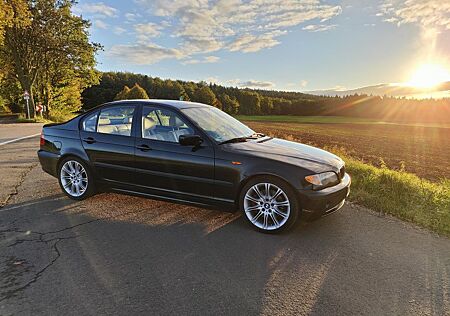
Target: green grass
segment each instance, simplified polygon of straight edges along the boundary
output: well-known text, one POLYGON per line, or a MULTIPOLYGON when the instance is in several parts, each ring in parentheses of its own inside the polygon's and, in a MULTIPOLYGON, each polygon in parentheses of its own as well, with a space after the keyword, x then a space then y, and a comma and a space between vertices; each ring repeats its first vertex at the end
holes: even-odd
POLYGON ((437 127, 445 127, 450 128, 450 123, 416 123, 394 122, 384 122, 379 120, 363 118, 354 117, 332 116, 308 116, 274 115, 236 115, 235 117, 239 120, 243 121, 272 122, 304 123, 305 124, 309 123, 322 124, 388 124, 399 125, 414 126, 437 127))
POLYGON ((431 182, 420 178, 413 174, 400 171, 396 171, 385 168, 378 168, 364 163, 347 155, 346 153, 334 148, 328 148, 328 150, 337 154, 345 160, 347 169, 352 178, 352 185, 349 199, 372 210, 393 215, 402 219, 416 224, 422 227, 427 228, 444 235, 450 236, 450 179, 445 179, 438 183, 431 182))

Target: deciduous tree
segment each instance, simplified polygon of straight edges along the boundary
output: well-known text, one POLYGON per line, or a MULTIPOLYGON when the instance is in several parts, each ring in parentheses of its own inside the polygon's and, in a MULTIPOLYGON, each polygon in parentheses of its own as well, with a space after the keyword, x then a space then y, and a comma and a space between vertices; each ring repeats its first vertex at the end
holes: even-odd
POLYGON ((99 75, 95 68, 95 54, 101 47, 97 44, 89 42, 88 33, 89 22, 72 14, 71 9, 73 1, 69 0, 29 0, 27 4, 30 14, 26 26, 10 23, 5 27, 4 42, 0 50, 0 58, 2 62, 12 65, 13 71, 23 90, 29 91, 31 98, 31 112, 34 117, 34 106, 35 88, 44 103, 51 109, 53 101, 70 99, 74 102, 77 97, 78 102, 68 104, 67 108, 75 110, 81 106, 80 95, 81 90, 93 84, 98 82, 99 75), (61 98, 63 92, 69 94, 61 98))
POLYGON ((193 101, 210 105, 217 106, 218 104, 217 99, 215 95, 211 89, 207 86, 203 85, 195 91, 193 101))
POLYGON ((235 97, 231 97, 228 95, 224 93, 219 96, 219 99, 222 105, 222 109, 226 112, 230 114, 237 114, 239 109, 239 104, 236 98, 235 97))
POLYGON ((135 84, 129 91, 126 96, 126 99, 149 99, 149 97, 147 93, 139 84, 135 83, 135 84))
POLYGON ((121 91, 115 96, 114 100, 123 100, 127 99, 128 94, 129 94, 130 89, 126 84, 121 91))

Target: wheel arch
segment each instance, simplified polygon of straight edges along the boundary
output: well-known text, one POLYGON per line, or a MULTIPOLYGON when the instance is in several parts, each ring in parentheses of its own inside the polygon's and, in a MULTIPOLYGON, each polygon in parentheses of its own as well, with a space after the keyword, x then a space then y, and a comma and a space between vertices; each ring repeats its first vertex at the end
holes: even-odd
POLYGON ((90 164, 88 160, 82 157, 82 156, 75 153, 69 152, 62 154, 59 158, 56 166, 57 170, 56 170, 59 177, 59 172, 61 165, 61 163, 67 159, 72 157, 80 160, 92 171, 91 165, 90 164))
MULTIPOLYGON (((294 193, 297 191, 296 189, 288 180, 281 176, 277 174, 266 172, 260 172, 262 173, 253 174, 245 178, 240 182, 236 193, 235 200, 235 204, 237 209, 241 208, 240 207, 240 197, 243 189, 246 184, 252 180, 257 178, 261 178, 265 177, 274 178, 280 181, 281 181, 291 189, 294 193)), ((295 194, 295 197, 298 204, 300 207, 301 203, 298 194, 295 194)))

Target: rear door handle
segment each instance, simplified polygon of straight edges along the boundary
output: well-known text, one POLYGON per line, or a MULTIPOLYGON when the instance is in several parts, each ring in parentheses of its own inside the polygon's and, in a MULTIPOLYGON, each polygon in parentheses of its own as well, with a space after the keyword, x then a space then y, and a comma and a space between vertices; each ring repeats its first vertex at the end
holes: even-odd
POLYGON ((144 144, 142 145, 136 146, 136 148, 142 151, 148 151, 152 149, 148 146, 149 145, 144 144))
POLYGON ((96 140, 92 137, 88 137, 83 139, 82 140, 89 144, 92 144, 96 142, 96 140))

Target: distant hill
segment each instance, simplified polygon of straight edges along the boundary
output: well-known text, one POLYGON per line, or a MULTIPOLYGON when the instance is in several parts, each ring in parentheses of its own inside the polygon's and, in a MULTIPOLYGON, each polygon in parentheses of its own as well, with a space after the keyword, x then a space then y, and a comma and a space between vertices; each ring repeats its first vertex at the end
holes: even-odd
POLYGON ((420 88, 398 84, 381 84, 346 90, 338 89, 307 91, 303 93, 325 96, 345 96, 357 94, 361 95, 362 94, 370 95, 399 97, 416 98, 437 98, 450 97, 450 81, 431 88, 420 88))

